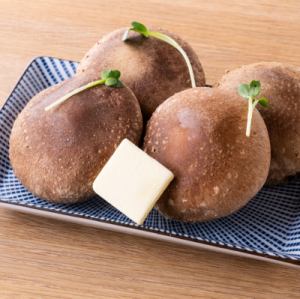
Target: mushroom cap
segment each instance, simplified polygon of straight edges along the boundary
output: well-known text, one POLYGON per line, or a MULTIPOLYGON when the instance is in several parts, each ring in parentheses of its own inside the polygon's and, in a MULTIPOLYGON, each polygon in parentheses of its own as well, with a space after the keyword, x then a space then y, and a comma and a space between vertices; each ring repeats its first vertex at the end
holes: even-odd
POLYGON ((144 146, 145 151, 168 168, 174 173, 175 178, 163 194, 157 204, 158 210, 167 217, 190 222, 211 220, 228 215, 236 211, 246 204, 262 187, 267 177, 270 161, 270 147, 268 133, 264 122, 258 111, 254 111, 251 136, 247 138, 245 134, 247 117, 247 102, 238 96, 222 90, 206 88, 195 88, 186 90, 176 94, 159 106, 152 116, 148 124, 144 146))
POLYGON ((262 86, 261 95, 267 97, 269 101, 269 105, 268 109, 257 106, 266 124, 269 134, 271 145, 271 162, 268 183, 278 183, 284 180, 288 176, 294 175, 300 171, 300 68, 274 62, 261 62, 240 67, 225 74, 218 84, 218 88, 235 92, 241 83, 247 83, 253 80, 260 80, 262 86))
MULTIPOLYGON (((126 42, 122 41, 122 37, 128 28, 121 28, 102 37, 85 55, 78 67, 77 73, 80 74, 84 73, 92 79, 98 78, 100 71, 107 68, 120 70, 122 74, 122 79, 133 91, 140 103, 145 120, 149 118, 159 104, 175 93, 191 87, 191 84, 187 67, 185 62, 180 53, 176 49, 162 41, 152 37, 146 38, 135 32, 130 32, 126 42)), ((194 72, 197 86, 203 86, 205 82, 204 72, 196 54, 188 44, 176 35, 159 29, 160 32, 167 34, 178 42, 186 52, 191 62, 194 72)))
POLYGON ((74 96, 56 108, 46 112, 45 107, 67 93, 87 83, 86 78, 76 76, 71 79, 62 82, 41 92, 30 101, 16 119, 12 131, 10 139, 10 159, 15 174, 27 189, 37 196, 52 202, 63 203, 72 203, 84 200, 94 195, 92 184, 95 178, 121 141, 126 138, 137 144, 140 138, 142 130, 142 118, 139 104, 133 93, 127 88, 111 88, 104 86, 98 86, 80 93, 74 96))

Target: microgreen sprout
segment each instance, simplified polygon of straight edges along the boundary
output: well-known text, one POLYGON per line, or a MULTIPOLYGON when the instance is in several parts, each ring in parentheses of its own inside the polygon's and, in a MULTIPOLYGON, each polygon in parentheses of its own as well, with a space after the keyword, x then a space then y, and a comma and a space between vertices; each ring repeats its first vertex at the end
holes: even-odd
POLYGON ((260 81, 253 80, 248 84, 242 84, 238 87, 238 91, 239 95, 248 100, 248 114, 247 119, 246 136, 248 137, 250 136, 252 119, 253 112, 257 104, 259 104, 264 107, 268 107, 268 99, 264 97, 258 97, 261 91, 261 85, 260 81))
POLYGON ((181 46, 172 38, 167 35, 160 32, 152 31, 151 31, 144 25, 138 22, 133 21, 131 24, 132 27, 125 31, 124 35, 123 36, 123 41, 129 40, 128 39, 129 30, 130 31, 134 31, 140 34, 144 37, 147 38, 152 37, 158 39, 167 43, 177 49, 183 57, 188 68, 192 88, 196 87, 195 77, 194 74, 190 60, 188 56, 181 46))
POLYGON ((121 75, 120 71, 116 70, 103 70, 105 71, 101 72, 100 77, 98 80, 87 83, 87 84, 73 90, 57 100, 53 103, 46 107, 45 110, 46 111, 50 110, 60 105, 73 96, 81 92, 99 85, 105 85, 109 87, 113 87, 117 88, 123 86, 121 81, 119 79, 121 75))

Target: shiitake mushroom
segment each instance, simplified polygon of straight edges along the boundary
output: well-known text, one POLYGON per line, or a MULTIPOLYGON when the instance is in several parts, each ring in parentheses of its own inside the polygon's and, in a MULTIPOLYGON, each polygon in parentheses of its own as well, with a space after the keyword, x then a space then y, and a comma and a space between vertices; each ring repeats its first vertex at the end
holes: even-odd
POLYGON ((271 146, 271 159, 270 172, 268 178, 268 183, 278 183, 284 181, 286 177, 294 175, 300 171, 300 68, 298 68, 280 63, 272 62, 263 62, 243 66, 226 73, 217 84, 218 88, 236 93, 237 89, 239 85, 253 79, 261 81, 262 87, 261 94, 269 99, 269 106, 267 109, 260 107, 259 110, 267 126, 270 138, 271 146))
MULTIPOLYGON (((123 75, 122 79, 132 90, 139 101, 143 115, 145 120, 149 118, 159 104, 175 93, 191 87, 191 81, 186 63, 182 56, 176 48, 162 41, 152 37, 146 38, 142 35, 138 33, 130 31, 125 42, 123 36, 129 28, 121 28, 102 37, 86 54, 80 63, 77 70, 77 74, 83 74, 91 80, 95 80, 101 70, 108 68, 115 68, 120 70, 123 75)), ((182 48, 186 53, 191 63, 197 86, 203 86, 205 82, 204 72, 197 56, 189 44, 174 34, 160 29, 158 31, 167 35, 175 40, 182 48)))
POLYGON ((171 170, 174 174, 175 178, 158 201, 157 208, 163 215, 177 220, 193 222, 211 220, 231 214, 242 207, 261 189, 267 178, 270 161, 270 146, 268 134, 264 121, 257 110, 253 111, 252 130, 251 137, 246 137, 245 132, 247 117, 247 103, 238 95, 219 89, 201 87, 186 90, 176 94, 165 101, 156 109, 148 123, 144 144, 144 150, 150 155, 171 170))
POLYGON ((78 93, 57 107, 45 112, 45 108, 54 103, 63 96, 90 82, 85 76, 75 76, 75 77, 45 90, 40 93, 31 100, 17 118, 12 129, 10 140, 10 160, 15 174, 26 188, 37 196, 55 203, 73 203, 85 200, 94 195, 92 184, 95 178, 121 141, 126 138, 137 144, 141 135, 143 122, 139 103, 131 90, 124 86, 119 88, 108 87, 104 85, 96 86, 78 93))

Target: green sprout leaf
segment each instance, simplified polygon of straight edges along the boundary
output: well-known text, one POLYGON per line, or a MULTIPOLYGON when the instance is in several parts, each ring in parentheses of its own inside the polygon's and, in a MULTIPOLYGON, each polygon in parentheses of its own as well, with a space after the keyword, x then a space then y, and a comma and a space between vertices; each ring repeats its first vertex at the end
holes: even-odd
POLYGON ((131 24, 132 27, 129 29, 138 33, 139 33, 145 37, 149 37, 149 32, 146 26, 143 24, 139 22, 133 21, 131 24))
POLYGON ((110 77, 111 70, 105 70, 103 71, 102 71, 100 75, 101 79, 105 80, 110 77))
POLYGON ((248 98, 250 95, 250 86, 247 84, 241 84, 238 89, 238 91, 239 95, 247 99, 248 99, 248 98))
POLYGON ((113 77, 117 79, 118 80, 120 78, 121 74, 119 70, 112 70, 111 73, 111 77, 113 77))
POLYGON ((113 87, 117 85, 118 81, 116 78, 110 77, 106 79, 105 84, 106 86, 113 87))
POLYGON ((253 79, 250 83, 249 88, 250 86, 250 96, 254 96, 255 97, 259 95, 261 88, 261 86, 260 81, 254 80, 253 79))
POLYGON ((121 75, 120 71, 118 70, 105 70, 101 72, 100 77, 98 80, 90 82, 81 87, 77 88, 60 98, 56 101, 45 108, 45 112, 51 109, 60 105, 73 96, 88 89, 101 85, 105 85, 105 86, 118 88, 123 86, 122 82, 119 79, 121 75))
POLYGON ((248 137, 250 136, 252 119, 253 113, 255 108, 258 103, 262 106, 264 107, 268 107, 268 103, 269 103, 268 99, 265 97, 257 98, 261 91, 261 85, 260 81, 254 80, 253 80, 248 84, 241 84, 238 88, 238 94, 244 98, 248 99, 248 112, 247 119, 246 136, 248 137))
POLYGON ((114 78, 118 80, 119 79, 121 74, 120 71, 116 70, 105 70, 101 72, 101 79, 107 80, 109 78, 114 78))
POLYGON ((105 80, 105 85, 111 87, 121 87, 122 85, 119 79, 121 74, 119 70, 106 70, 101 73, 101 79, 104 80, 105 80))
POLYGON ((266 107, 270 106, 269 105, 269 102, 267 98, 263 97, 259 99, 258 102, 261 106, 266 107))

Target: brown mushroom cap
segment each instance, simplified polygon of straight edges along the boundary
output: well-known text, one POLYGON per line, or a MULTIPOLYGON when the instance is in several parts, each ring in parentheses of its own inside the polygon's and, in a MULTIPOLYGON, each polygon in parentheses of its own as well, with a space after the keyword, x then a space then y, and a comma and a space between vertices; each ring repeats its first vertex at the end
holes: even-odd
POLYGON ((245 136, 247 113, 247 102, 238 96, 218 89, 202 88, 195 88, 186 90, 176 94, 159 106, 152 116, 148 124, 144 146, 145 151, 172 171, 175 177, 158 202, 157 207, 165 216, 184 221, 207 221, 228 215, 236 211, 246 204, 262 187, 267 177, 270 161, 270 147, 268 133, 263 120, 258 111, 254 110, 252 132, 249 138, 245 136))
POLYGON ((262 62, 243 66, 225 74, 218 84, 219 88, 225 89, 236 93, 238 86, 242 83, 247 83, 253 80, 260 80, 262 87, 261 95, 267 97, 269 101, 269 108, 258 107, 268 129, 271 143, 271 160, 270 171, 268 179, 268 183, 278 183, 288 176, 293 175, 300 171, 300 68, 285 65, 280 63, 270 62, 262 62))
MULTIPOLYGON (((98 78, 100 71, 107 68, 120 70, 122 74, 122 79, 133 91, 140 103, 145 120, 149 118, 159 104, 175 93, 191 87, 191 84, 187 67, 184 60, 181 55, 176 49, 162 41, 152 38, 145 38, 135 32, 130 32, 128 42, 121 41, 126 28, 122 28, 106 35, 94 46, 88 51, 78 67, 77 74, 86 73, 92 79, 98 78)), ((196 54, 188 44, 177 36, 163 30, 158 30, 167 34, 176 40, 183 48, 186 52, 192 64, 196 80, 197 86, 203 86, 205 82, 204 72, 196 54)))
POLYGON ((58 107, 46 112, 44 108, 62 96, 87 82, 86 78, 75 77, 47 89, 36 96, 31 100, 20 114, 14 124, 10 139, 10 158, 13 169, 16 175, 27 189, 37 196, 53 202, 64 203, 72 203, 85 200, 93 195, 92 184, 101 169, 123 138, 127 138, 138 144, 142 130, 142 118, 139 104, 133 93, 127 88, 111 88, 104 86, 99 86, 77 94, 58 107))

